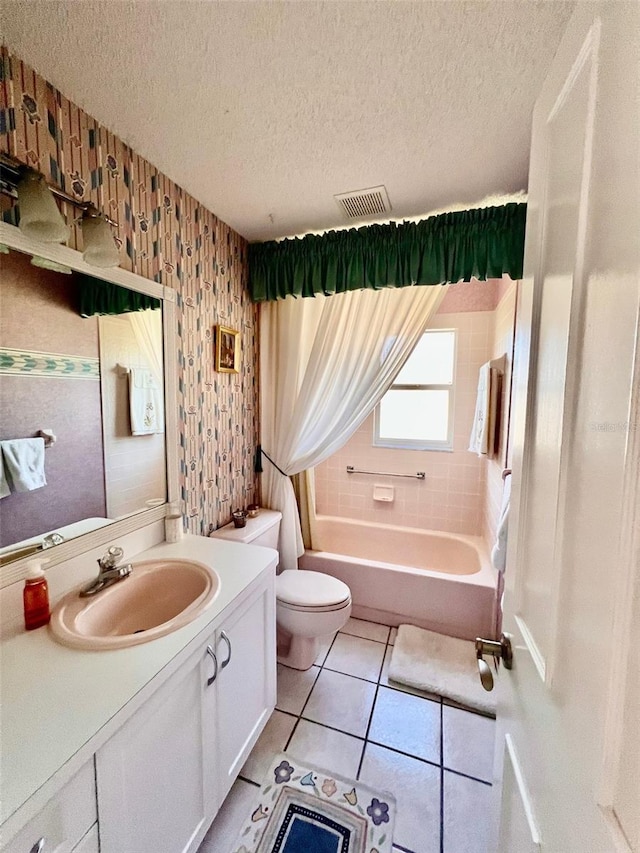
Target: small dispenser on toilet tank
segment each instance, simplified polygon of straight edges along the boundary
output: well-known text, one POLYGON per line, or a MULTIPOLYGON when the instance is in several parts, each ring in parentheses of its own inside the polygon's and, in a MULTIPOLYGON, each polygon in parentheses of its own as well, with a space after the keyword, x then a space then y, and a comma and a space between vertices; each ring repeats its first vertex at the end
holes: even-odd
POLYGON ((238 527, 234 521, 210 533, 210 537, 226 539, 235 542, 273 548, 277 550, 281 515, 280 511, 261 509, 256 516, 250 517, 246 513, 243 517, 245 521, 244 525, 238 527))

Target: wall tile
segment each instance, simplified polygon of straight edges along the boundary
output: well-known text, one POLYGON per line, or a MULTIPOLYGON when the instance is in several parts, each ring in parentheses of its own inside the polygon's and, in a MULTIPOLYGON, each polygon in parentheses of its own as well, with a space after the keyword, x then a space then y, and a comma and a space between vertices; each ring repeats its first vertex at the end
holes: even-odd
POLYGON ((490 345, 494 316, 494 311, 477 311, 475 301, 473 311, 458 313, 439 313, 432 319, 431 328, 457 328, 458 344, 456 372, 454 452, 420 451, 373 447, 373 415, 367 419, 346 445, 329 459, 316 468, 316 499, 318 512, 377 522, 479 535, 482 531, 486 460, 475 457, 467 451, 470 429, 475 407, 478 368, 490 357, 490 345), (426 472, 425 481, 345 474, 347 465, 371 471, 426 472), (377 483, 394 486, 395 502, 385 504, 373 502, 373 486, 377 483))

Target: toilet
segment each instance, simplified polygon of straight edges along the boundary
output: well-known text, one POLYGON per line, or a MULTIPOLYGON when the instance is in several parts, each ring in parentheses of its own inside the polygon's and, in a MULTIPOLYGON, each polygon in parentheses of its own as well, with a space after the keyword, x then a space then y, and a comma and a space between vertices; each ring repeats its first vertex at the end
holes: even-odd
MULTIPOLYGON (((334 633, 344 627, 351 614, 352 603, 350 589, 344 582, 324 573, 299 570, 284 570, 276 577, 276 617, 278 633, 278 662, 289 667, 301 670, 309 669, 317 657, 321 638, 334 633)), ((211 533, 210 537, 221 538, 240 543, 258 545, 277 549, 281 516, 279 511, 261 509, 256 518, 247 518, 245 527, 237 528, 231 523, 211 533)))

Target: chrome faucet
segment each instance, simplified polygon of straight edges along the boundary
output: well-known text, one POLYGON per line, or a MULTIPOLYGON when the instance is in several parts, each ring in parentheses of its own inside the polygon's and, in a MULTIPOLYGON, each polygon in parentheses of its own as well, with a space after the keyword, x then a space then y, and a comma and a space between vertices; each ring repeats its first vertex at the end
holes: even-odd
POLYGON ((65 541, 63 536, 56 532, 54 532, 44 537, 42 544, 42 549, 47 549, 54 546, 62 543, 65 541))
POLYGON ((107 553, 97 561, 99 566, 99 572, 98 577, 82 589, 79 593, 80 597, 86 597, 94 595, 117 582, 126 578, 132 573, 132 564, 117 565, 119 560, 123 557, 124 553, 123 549, 117 546, 113 546, 108 549, 107 553))

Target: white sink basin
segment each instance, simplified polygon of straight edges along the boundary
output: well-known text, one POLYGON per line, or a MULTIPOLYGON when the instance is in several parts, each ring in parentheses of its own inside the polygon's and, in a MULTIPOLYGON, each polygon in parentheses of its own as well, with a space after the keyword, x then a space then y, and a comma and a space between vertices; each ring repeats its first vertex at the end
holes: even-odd
POLYGON ((191 560, 173 559, 157 559, 134 564, 131 575, 91 597, 82 598, 78 595, 80 587, 64 597, 52 612, 50 629, 56 639, 64 645, 93 650, 115 649, 144 643, 165 635, 187 624, 196 618, 215 600, 220 588, 220 581, 217 573, 203 564, 191 560))

